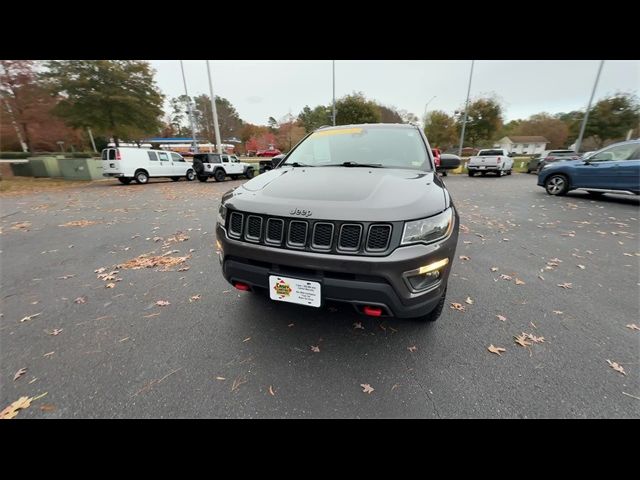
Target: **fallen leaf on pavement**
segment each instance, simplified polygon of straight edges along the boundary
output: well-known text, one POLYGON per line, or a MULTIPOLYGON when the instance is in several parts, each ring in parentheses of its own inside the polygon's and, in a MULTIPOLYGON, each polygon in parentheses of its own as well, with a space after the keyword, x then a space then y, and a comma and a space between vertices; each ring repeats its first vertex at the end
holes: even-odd
POLYGON ((363 384, 359 385, 363 388, 363 393, 371 394, 374 390, 369 384, 363 384))
POLYGON ((98 223, 94 221, 83 220, 79 220, 77 221, 71 221, 61 225, 57 225, 60 227, 67 227, 74 226, 83 227, 91 225, 98 223))
POLYGON ((465 312, 464 311, 467 309, 462 304, 458 303, 451 303, 450 308, 456 310, 465 312))
POLYGON ((501 356, 501 352, 505 352, 507 350, 504 348, 500 347, 496 347, 492 344, 488 347, 488 351, 491 351, 489 352, 499 355, 497 356, 501 356))
POLYGON ((239 377, 235 379, 232 385, 231 391, 235 391, 241 385, 248 382, 247 381, 245 378, 243 378, 239 377))
POLYGON ((102 268, 99 268, 95 270, 94 269, 94 273, 96 273, 100 274, 107 270, 106 269, 105 267, 100 267, 102 268))
POLYGON ((524 285, 525 283, 525 282, 517 278, 515 280, 515 284, 518 285, 524 285))
POLYGON ((553 313, 557 315, 561 315, 564 313, 561 311, 557 310, 553 310, 553 313))
POLYGON ((220 381, 225 381, 226 379, 225 377, 217 376, 216 379, 220 381))
POLYGON ((105 285, 105 288, 110 288, 108 289, 115 288, 115 283, 109 283, 105 285))
POLYGON ((292 324, 288 324, 288 326, 289 328, 294 326, 294 323, 290 323, 292 324))
POLYGON ((500 276, 501 279, 509 281, 512 280, 512 277, 508 275, 502 274, 500 276))
POLYGON ((252 337, 248 337, 244 339, 243 342, 244 343, 250 340, 251 338, 252 337))
POLYGON ((361 323, 362 322, 357 322, 353 323, 353 328, 356 329, 364 329, 364 328, 361 323))
POLYGON ((577 267, 583 270, 586 268, 584 265, 582 265, 578 264, 577 267))
POLYGON ((471 259, 467 256, 463 255, 458 257, 460 258, 458 259, 465 261, 465 260, 469 260, 471 259))
POLYGON ((42 312, 28 316, 25 317, 20 320, 21 323, 27 321, 31 320, 31 319, 35 318, 43 313, 44 312, 42 312))
POLYGON ((170 302, 164 300, 160 300, 155 302, 157 306, 165 306, 170 305, 170 302))
POLYGON ((47 334, 55 336, 59 335, 63 330, 64 329, 55 329, 52 331, 46 331, 47 334))
POLYGON ((415 346, 414 346, 407 347, 408 350, 413 353, 413 352, 417 351, 417 347, 415 346))
POLYGON ((504 322, 505 321, 508 319, 502 315, 496 315, 496 316, 499 320, 504 322))
POLYGON ((43 354, 43 357, 47 357, 52 355, 56 352, 53 351, 51 352, 50 352, 43 354))
POLYGON ((270 395, 275 396, 275 393, 272 387, 273 386, 269 386, 269 391, 270 395))
POLYGON ((527 339, 525 335, 524 334, 520 334, 522 335, 514 336, 515 343, 519 344, 519 345, 524 347, 532 345, 531 344, 531 343, 527 341, 527 339))
POLYGON ((69 274, 71 275, 66 275, 59 277, 56 278, 58 279, 66 279, 64 280, 71 278, 75 276, 74 274, 69 274))
POLYGON ((532 334, 523 332, 522 335, 529 340, 535 343, 543 343, 544 341, 544 337, 538 337, 532 334))
POLYGON ((201 294, 197 294, 190 297, 189 301, 192 302, 197 301, 201 299, 201 294))
POLYGON ((317 346, 311 346, 311 351, 316 352, 314 353, 319 353, 320 351, 319 347, 317 346))
POLYGON ((25 409, 29 407, 33 401, 34 401, 45 396, 48 392, 47 392, 36 397, 28 397, 24 396, 20 398, 8 406, 0 412, 0 419, 9 419, 13 418, 17 415, 19 410, 25 409))
POLYGON ((498 271, 498 267, 491 267, 491 271, 494 272, 498 271))
POLYGON ((44 404, 40 406, 40 410, 44 412, 50 412, 55 411, 56 407, 54 405, 50 404, 44 404))
POLYGON ((561 284, 559 284, 556 286, 566 289, 572 289, 572 283, 565 283, 561 284))
POLYGON ((27 368, 20 368, 15 374, 13 379, 14 381, 18 379, 22 376, 27 372, 27 368))
POLYGON ((82 304, 86 303, 86 296, 82 296, 84 297, 79 297, 74 300, 74 303, 78 304, 82 304))
POLYGON ((627 324, 626 327, 632 330, 636 330, 640 331, 640 327, 639 327, 635 324, 627 324))
POLYGON ((606 360, 611 367, 611 368, 620 373, 624 375, 626 375, 626 372, 625 372, 623 367, 616 362, 613 362, 609 360, 606 360))

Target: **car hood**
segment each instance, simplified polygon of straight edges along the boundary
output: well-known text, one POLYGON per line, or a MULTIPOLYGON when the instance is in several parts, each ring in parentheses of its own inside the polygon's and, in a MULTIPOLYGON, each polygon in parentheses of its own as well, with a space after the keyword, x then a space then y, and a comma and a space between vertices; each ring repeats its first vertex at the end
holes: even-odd
POLYGON ((286 167, 275 169, 260 175, 224 195, 222 201, 229 208, 248 212, 278 216, 300 216, 313 219, 362 221, 397 221, 423 218, 440 213, 449 206, 450 198, 441 180, 431 172, 403 169, 348 167, 286 167))

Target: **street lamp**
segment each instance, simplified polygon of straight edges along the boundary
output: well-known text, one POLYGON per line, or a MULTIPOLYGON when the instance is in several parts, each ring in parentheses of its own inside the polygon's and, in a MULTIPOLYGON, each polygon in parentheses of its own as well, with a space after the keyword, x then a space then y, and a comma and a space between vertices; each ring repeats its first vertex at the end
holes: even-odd
POLYGON ((424 117, 424 122, 426 125, 427 117, 427 108, 430 103, 437 97, 435 96, 434 96, 425 104, 424 117))

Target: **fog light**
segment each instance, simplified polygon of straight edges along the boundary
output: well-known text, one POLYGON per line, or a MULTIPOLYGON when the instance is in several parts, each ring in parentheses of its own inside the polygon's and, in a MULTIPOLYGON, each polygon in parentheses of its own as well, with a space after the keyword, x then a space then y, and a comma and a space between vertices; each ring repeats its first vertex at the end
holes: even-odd
POLYGON ((426 290, 437 285, 441 278, 443 269, 449 262, 448 258, 446 258, 411 271, 405 272, 404 277, 410 289, 415 292, 426 290))

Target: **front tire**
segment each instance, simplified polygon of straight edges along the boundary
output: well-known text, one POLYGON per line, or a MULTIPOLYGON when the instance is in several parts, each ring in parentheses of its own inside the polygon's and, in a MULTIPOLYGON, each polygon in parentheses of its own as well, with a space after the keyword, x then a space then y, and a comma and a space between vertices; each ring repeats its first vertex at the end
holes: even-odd
POLYGON ((144 184, 148 183, 149 179, 148 173, 146 171, 142 170, 137 172, 136 171, 135 178, 136 183, 140 184, 144 184))
POLYGON ((248 179, 249 179, 253 178, 254 174, 254 169, 252 168, 248 168, 245 173, 245 177, 248 179))
POLYGON ((223 169, 219 169, 214 173, 214 177, 215 181, 219 182, 223 182, 225 180, 226 176, 226 174, 224 170, 223 169))
POLYGON ((127 185, 130 184, 133 179, 128 177, 119 177, 118 179, 120 183, 127 185))
POLYGON ((192 170, 188 170, 186 174, 186 180, 188 181, 194 181, 196 176, 194 171, 192 170))
POLYGON ((555 174, 548 177, 545 181, 545 189, 549 195, 558 196, 563 196, 568 192, 569 188, 569 181, 567 177, 563 175, 559 174, 555 174))
POLYGON ((442 295, 439 302, 433 310, 427 314, 421 317, 417 317, 418 320, 426 322, 435 322, 440 317, 443 310, 446 298, 446 294, 447 292, 446 288, 442 295))

